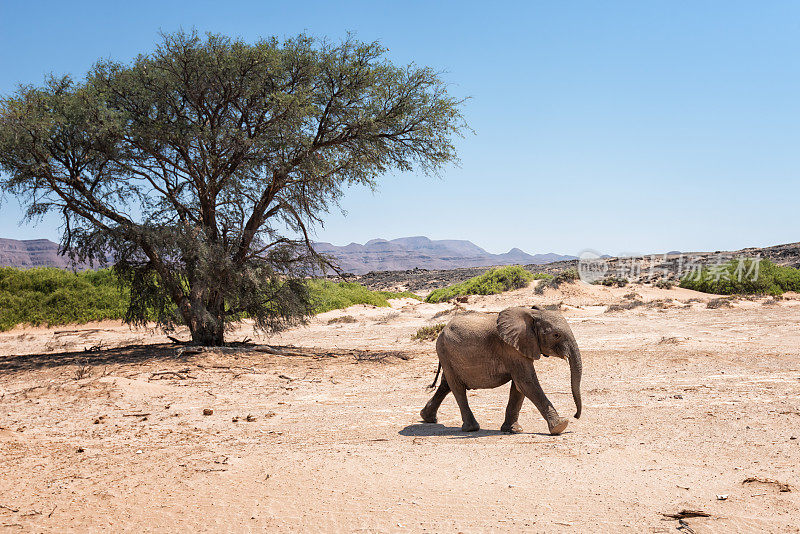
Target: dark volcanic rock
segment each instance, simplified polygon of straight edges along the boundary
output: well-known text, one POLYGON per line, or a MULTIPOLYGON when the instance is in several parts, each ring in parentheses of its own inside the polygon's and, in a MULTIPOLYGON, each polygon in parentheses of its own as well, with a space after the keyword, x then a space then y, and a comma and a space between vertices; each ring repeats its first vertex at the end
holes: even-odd
MULTIPOLYGON (((800 243, 793 243, 762 248, 750 248, 726 252, 701 252, 660 254, 630 258, 620 258, 603 255, 602 259, 607 263, 608 271, 606 275, 623 277, 635 281, 648 283, 663 279, 677 281, 681 272, 686 270, 690 263, 710 265, 741 257, 757 257, 766 258, 777 264, 800 268, 800 243), (631 269, 633 265, 639 268, 635 271, 631 269)), ((435 289, 463 281, 483 273, 489 267, 475 267, 455 269, 418 269, 372 272, 361 275, 350 275, 347 279, 356 281, 372 289, 379 290, 397 290, 404 289, 423 294, 435 289)), ((540 264, 525 264, 525 268, 534 273, 556 274, 567 269, 578 268, 578 259, 540 264)))

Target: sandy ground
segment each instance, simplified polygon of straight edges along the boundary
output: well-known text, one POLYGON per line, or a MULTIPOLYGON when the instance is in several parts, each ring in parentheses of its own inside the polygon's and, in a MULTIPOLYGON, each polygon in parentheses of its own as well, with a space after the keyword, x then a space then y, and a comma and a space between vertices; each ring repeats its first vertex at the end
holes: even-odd
MULTIPOLYGON (((551 436, 532 404, 527 401, 520 418, 525 434, 500 434, 508 388, 470 392, 470 402, 483 430, 465 435, 453 396, 444 401, 437 424, 421 424, 418 413, 427 400, 436 365, 433 343, 410 340, 419 327, 446 321, 452 305, 394 301, 392 309, 359 306, 318 316, 310 325, 264 340, 245 325, 228 337, 304 349, 279 355, 240 349, 190 354, 171 344, 161 333, 108 323, 53 329, 21 329, 0 334, 0 530, 15 532, 112 531, 116 532, 387 531, 677 532, 682 523, 661 514, 703 509, 710 517, 683 520, 695 532, 800 532, 800 300, 795 296, 774 303, 761 299, 736 301, 731 308, 706 309, 710 296, 679 289, 611 288, 574 284, 536 296, 530 288, 497 296, 471 297, 466 309, 499 310, 511 305, 563 303, 563 309, 584 354, 584 416, 559 436, 551 436), (646 305, 608 314, 607 304, 631 302, 633 290, 646 305), (742 482, 751 477, 788 484, 742 482), (345 315, 356 322, 327 324, 345 315)), ((573 414, 566 362, 543 358, 536 364, 543 387, 562 415, 573 414)))

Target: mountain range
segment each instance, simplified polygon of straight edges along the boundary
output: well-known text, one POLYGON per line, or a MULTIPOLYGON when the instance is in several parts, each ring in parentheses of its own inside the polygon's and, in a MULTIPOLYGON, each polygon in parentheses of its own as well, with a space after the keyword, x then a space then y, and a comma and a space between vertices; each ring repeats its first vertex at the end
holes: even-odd
POLYGON ((318 242, 313 245, 318 252, 336 257, 343 271, 358 274, 362 274, 372 271, 406 270, 415 268, 434 269, 451 269, 467 267, 482 267, 517 264, 543 264, 558 261, 577 259, 577 257, 551 253, 531 255, 515 247, 503 254, 492 254, 471 242, 466 240, 432 240, 424 236, 416 236, 390 240, 380 239, 373 239, 364 244, 352 243, 345 246, 337 246, 324 242, 318 242))
POLYGON ((58 254, 59 245, 47 239, 19 240, 0 238, 0 267, 30 268, 43 266, 65 268, 70 267, 70 258, 58 254))
MULTIPOLYGON (((324 242, 318 242, 313 245, 318 252, 335 257, 344 272, 362 274, 372 271, 405 270, 417 268, 432 269, 452 269, 466 267, 483 267, 516 264, 543 264, 558 261, 576 259, 576 257, 551 253, 530 255, 516 247, 503 254, 491 254, 468 240, 432 240, 422 235, 391 240, 373 239, 362 245, 354 243, 344 246, 337 246, 324 242)), ((69 258, 58 255, 58 244, 46 239, 28 240, 17 240, 0 238, 0 266, 23 268, 50 266, 65 268, 70 266, 69 258)))

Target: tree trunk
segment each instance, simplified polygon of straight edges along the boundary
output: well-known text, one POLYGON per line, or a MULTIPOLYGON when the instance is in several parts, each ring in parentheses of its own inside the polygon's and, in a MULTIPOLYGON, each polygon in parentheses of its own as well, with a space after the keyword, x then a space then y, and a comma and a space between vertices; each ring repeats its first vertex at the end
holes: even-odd
POLYGON ((224 312, 224 300, 219 298, 212 297, 206 302, 200 299, 191 303, 191 312, 192 316, 189 325, 193 343, 204 346, 224 346, 225 317, 224 312))

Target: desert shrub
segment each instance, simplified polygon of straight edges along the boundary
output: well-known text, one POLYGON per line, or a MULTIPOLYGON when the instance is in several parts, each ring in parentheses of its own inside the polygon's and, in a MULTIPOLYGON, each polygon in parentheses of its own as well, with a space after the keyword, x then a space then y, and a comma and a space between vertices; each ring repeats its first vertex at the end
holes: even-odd
POLYGON ((435 313, 430 319, 436 319, 443 316, 452 314, 456 312, 463 311, 466 309, 459 304, 457 302, 452 308, 446 309, 435 313))
MULTIPOLYGON (((143 311, 142 316, 153 322, 159 315, 150 301, 139 299, 138 305, 131 302, 130 282, 126 278, 117 276, 113 269, 89 270, 77 273, 57 268, 16 269, 0 267, 0 331, 8 330, 18 325, 49 326, 83 323, 102 320, 125 320, 131 306, 137 305, 143 311)), ((337 284, 306 281, 315 302, 314 314, 359 303, 365 303, 388 307, 387 299, 404 297, 421 298, 409 292, 371 291, 357 284, 337 284)), ((245 311, 238 314, 243 318, 249 317, 245 311)))
POLYGON ((535 294, 543 294, 546 288, 557 288, 564 283, 571 283, 580 278, 577 269, 571 268, 572 269, 567 269, 548 279, 543 279, 543 281, 538 284, 534 290, 535 294))
MULTIPOLYGON (((110 269, 90 270, 76 273, 63 269, 51 268, 18 269, 5 267, 0 269, 0 331, 8 330, 19 324, 42 325, 50 326, 110 319, 124 319, 130 303, 130 291, 128 281, 122 280, 110 269)), ((371 304, 377 306, 389 306, 387 299, 404 297, 421 298, 409 292, 372 291, 356 283, 343 282, 337 283, 324 280, 309 280, 308 284, 315 313, 347 307, 354 304, 371 304)), ((155 311, 144 310, 155 319, 155 311)))
POLYGON ((613 304, 608 306, 605 313, 610 313, 615 312, 629 310, 645 305, 644 301, 638 300, 631 300, 633 301, 626 302, 619 304, 613 304))
POLYGON ((649 301, 645 304, 649 308, 653 308, 666 309, 670 307, 670 303, 672 303, 674 299, 657 299, 649 301))
POLYGON ((55 325, 123 318, 129 301, 129 291, 119 281, 112 271, 108 269, 93 271, 74 272, 56 268, 17 269, 8 267, 0 269, 0 330, 8 330, 19 324, 42 325, 55 325))
POLYGON ((554 276, 550 274, 541 272, 533 274, 533 280, 550 280, 554 278, 554 276))
POLYGON ((716 298, 709 301, 706 306, 709 309, 729 308, 732 307, 731 298, 716 298))
POLYGON ((530 283, 534 276, 528 271, 519 266, 509 266, 491 269, 480 275, 466 281, 432 291, 424 301, 431 303, 443 302, 460 296, 473 295, 488 295, 525 287, 530 283))
POLYGON ((443 323, 430 326, 424 326, 418 329, 416 333, 412 337, 412 339, 421 340, 435 340, 444 328, 446 325, 443 323))
POLYGON ((673 288, 675 284, 671 281, 661 279, 653 283, 654 287, 662 289, 666 289, 668 290, 673 288))
POLYGON ((779 295, 786 291, 800 291, 800 270, 795 268, 777 265, 766 259, 761 259, 756 267, 754 259, 746 259, 741 262, 737 260, 732 260, 719 266, 704 267, 698 272, 689 273, 680 279, 680 287, 708 293, 728 295, 737 294, 748 294, 779 295))
POLYGON ((628 284, 628 280, 624 278, 618 277, 608 277, 592 282, 596 285, 601 285, 609 287, 617 286, 618 287, 624 287, 628 284))
POLYGON ((357 322, 356 318, 350 315, 346 315, 337 317, 330 319, 327 323, 328 325, 335 324, 348 324, 357 322))
POLYGON ((345 308, 357 304, 365 304, 383 307, 389 306, 388 299, 410 297, 419 299, 419 297, 409 292, 373 291, 357 283, 351 282, 334 282, 327 280, 309 280, 308 284, 311 294, 311 301, 313 305, 313 313, 317 314, 336 309, 345 308))

